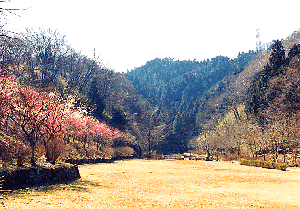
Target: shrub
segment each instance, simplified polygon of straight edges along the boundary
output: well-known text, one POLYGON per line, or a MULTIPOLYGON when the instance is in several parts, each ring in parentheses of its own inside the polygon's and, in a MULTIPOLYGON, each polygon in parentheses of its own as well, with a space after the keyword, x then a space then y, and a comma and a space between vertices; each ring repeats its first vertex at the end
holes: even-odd
POLYGON ((245 165, 259 167, 271 169, 276 169, 284 171, 286 171, 287 165, 286 163, 276 163, 271 161, 255 160, 249 160, 241 158, 239 161, 240 163, 240 165, 245 165))
POLYGON ((54 139, 48 142, 48 149, 46 153, 46 157, 47 161, 54 165, 59 157, 65 150, 65 145, 63 141, 59 139, 54 139))
POLYGON ((276 169, 284 171, 286 171, 287 165, 286 163, 277 163, 276 165, 276 169))
POLYGON ((113 148, 110 146, 106 146, 102 148, 101 158, 102 157, 109 159, 113 157, 114 155, 114 148, 113 148))
POLYGON ((115 157, 119 158, 132 156, 134 154, 134 150, 130 147, 126 146, 121 146, 123 147, 119 147, 115 148, 114 153, 115 157))

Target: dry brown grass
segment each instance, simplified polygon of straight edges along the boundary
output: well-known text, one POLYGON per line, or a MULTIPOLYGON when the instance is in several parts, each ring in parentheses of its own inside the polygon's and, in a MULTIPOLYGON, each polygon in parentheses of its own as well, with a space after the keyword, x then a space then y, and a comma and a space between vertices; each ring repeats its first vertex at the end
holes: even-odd
POLYGON ((254 167, 242 166, 237 163, 223 162, 190 161, 168 160, 131 160, 129 161, 121 161, 111 164, 84 165, 79 167, 82 179, 68 185, 60 185, 44 188, 34 189, 19 191, 4 197, 4 205, 8 208, 88 208, 290 208, 300 208, 300 172, 296 169, 287 171, 271 170, 254 167))

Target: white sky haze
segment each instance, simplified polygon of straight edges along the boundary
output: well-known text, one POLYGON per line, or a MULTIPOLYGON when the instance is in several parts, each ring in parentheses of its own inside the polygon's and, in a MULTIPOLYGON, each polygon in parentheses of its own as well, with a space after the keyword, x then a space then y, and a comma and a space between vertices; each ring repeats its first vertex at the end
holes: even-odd
POLYGON ((28 10, 17 12, 21 17, 9 14, 10 24, 4 28, 18 32, 23 32, 27 28, 57 29, 60 33, 66 35, 68 42, 72 47, 86 55, 92 57, 94 46, 96 53, 105 64, 119 72, 129 70, 138 67, 155 58, 171 57, 177 60, 195 60, 199 61, 221 55, 227 56, 232 58, 237 56, 238 52, 254 50, 256 46, 256 29, 260 27, 260 40, 265 43, 278 39, 284 38, 300 28, 299 16, 300 0, 286 0, 282 1, 274 0, 178 0, 83 0, 12 0, 3 6, 11 8, 29 8, 28 10))

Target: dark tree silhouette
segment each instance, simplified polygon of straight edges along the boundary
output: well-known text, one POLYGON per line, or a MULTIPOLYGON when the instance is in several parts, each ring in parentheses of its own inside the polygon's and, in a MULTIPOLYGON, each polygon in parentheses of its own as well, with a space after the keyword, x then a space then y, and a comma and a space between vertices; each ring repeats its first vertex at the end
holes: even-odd
POLYGON ((271 68, 266 69, 266 72, 272 76, 278 75, 281 72, 279 71, 278 71, 281 65, 285 64, 285 50, 283 49, 283 45, 281 41, 277 40, 276 41, 272 46, 272 49, 271 54, 269 59, 270 67, 271 68), (270 71, 270 72, 267 71, 271 70, 270 71))
POLYGON ((288 59, 290 59, 296 56, 296 55, 300 55, 300 44, 294 44, 293 46, 289 51, 288 55, 288 59))
POLYGON ((127 123, 126 115, 124 113, 121 109, 117 108, 113 108, 112 113, 112 117, 111 121, 112 125, 121 130, 124 130, 127 123))
POLYGON ((273 77, 277 76, 282 73, 284 69, 284 65, 286 64, 285 53, 283 46, 281 41, 278 40, 272 45, 271 50, 272 50, 269 59, 269 63, 267 63, 262 70, 253 77, 252 83, 248 89, 247 100, 245 104, 245 109, 248 115, 254 117, 261 126, 265 126, 265 118, 263 114, 263 110, 265 110, 276 95, 270 95, 266 96, 266 93, 269 87, 269 82, 273 77))

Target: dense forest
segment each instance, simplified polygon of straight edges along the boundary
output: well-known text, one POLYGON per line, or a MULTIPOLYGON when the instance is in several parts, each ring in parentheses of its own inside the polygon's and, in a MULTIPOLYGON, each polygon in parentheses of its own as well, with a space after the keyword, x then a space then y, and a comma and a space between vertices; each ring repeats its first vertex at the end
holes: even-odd
POLYGON ((172 58, 156 59, 149 61, 144 65, 124 73, 117 73, 103 65, 96 57, 89 58, 71 47, 64 36, 52 29, 35 31, 29 29, 22 34, 10 34, 1 27, 0 76, 0 158, 2 163, 16 162, 19 166, 28 161, 35 165, 37 159, 43 159, 53 164, 59 160, 65 160, 71 158, 114 158, 151 156, 157 154, 183 153, 192 150, 216 156, 230 156, 234 158, 261 155, 272 154, 277 161, 278 154, 297 153, 299 145, 299 122, 300 100, 299 83, 300 33, 296 32, 286 39, 274 41, 267 50, 240 52, 234 60, 224 56, 220 56, 202 61, 190 60, 179 61, 172 58))
MULTIPOLYGON (((215 85, 218 92, 222 91, 227 85, 221 80, 231 75, 233 76, 241 72, 256 55, 256 51, 250 51, 246 53, 239 53, 236 59, 229 59, 228 57, 220 56, 199 62, 195 60, 175 61, 171 58, 159 59, 148 61, 145 65, 126 73, 126 77, 131 81, 134 87, 141 95, 158 108, 168 111, 169 118, 166 122, 169 128, 168 135, 165 141, 155 149, 163 153, 180 153, 187 152, 188 148, 188 143, 191 138, 198 136, 203 128, 201 124, 212 115, 212 111, 205 115, 205 111, 201 108, 202 100, 208 97, 208 91, 215 85), (196 117, 201 113, 201 117, 196 117)), ((227 104, 222 103, 223 112, 232 101, 228 101, 227 104)))

